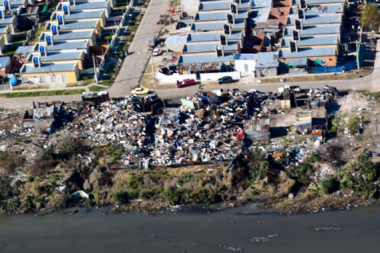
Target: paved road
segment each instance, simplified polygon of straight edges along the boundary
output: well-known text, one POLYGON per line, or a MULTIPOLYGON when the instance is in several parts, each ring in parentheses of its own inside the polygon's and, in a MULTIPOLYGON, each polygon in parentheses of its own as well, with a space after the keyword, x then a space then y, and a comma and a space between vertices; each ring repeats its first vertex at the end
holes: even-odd
POLYGON ((143 18, 140 24, 129 50, 130 55, 127 56, 123 62, 122 66, 112 86, 109 91, 111 97, 118 97, 127 95, 132 88, 137 87, 144 72, 151 53, 147 45, 147 36, 154 34, 154 35, 158 35, 163 25, 157 25, 157 22, 162 14, 167 14, 170 7, 170 0, 151 0, 149 5, 146 10, 143 18))

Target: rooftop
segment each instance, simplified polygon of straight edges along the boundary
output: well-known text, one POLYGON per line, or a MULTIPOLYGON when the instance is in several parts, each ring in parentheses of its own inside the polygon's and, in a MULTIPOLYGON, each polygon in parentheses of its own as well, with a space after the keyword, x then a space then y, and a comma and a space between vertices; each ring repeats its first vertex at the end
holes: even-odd
POLYGON ((8 27, 9 29, 8 25, 4 25, 0 26, 0 34, 2 34, 7 33, 8 27))
POLYGON ((10 61, 10 57, 8 56, 3 56, 1 57, 0 58, 0 68, 4 67, 8 66, 7 65, 10 61))
POLYGON ((257 54, 237 54, 236 53, 235 60, 256 60, 258 56, 257 54))
MULTIPOLYGON (((193 43, 187 44, 184 46, 183 53, 194 53, 211 52, 215 52, 217 46, 220 46, 220 43, 218 42, 214 43, 193 43)), ((227 45, 223 46, 224 47, 224 51, 237 51, 238 49, 238 43, 236 42, 232 42, 227 45)))
MULTIPOLYGON (((96 19, 92 20, 80 21, 75 21, 65 22, 65 24, 63 25, 59 25, 59 30, 68 30, 85 29, 96 28, 98 24, 99 20, 100 19, 96 19)), ((46 25, 46 30, 50 30, 50 25, 51 27, 52 23, 48 23, 47 27, 46 25)))
MULTIPOLYGON (((224 34, 221 32, 193 32, 195 33, 190 33, 188 36, 188 42, 193 42, 212 41, 219 41, 220 39, 220 35, 224 34)), ((232 34, 226 36, 229 41, 237 40, 241 40, 243 36, 243 33, 240 31, 233 31, 232 34)))
POLYGON ((225 56, 219 57, 218 58, 215 52, 212 53, 198 54, 181 55, 179 59, 179 64, 193 64, 210 63, 214 63, 233 62, 234 60, 234 54, 232 53, 226 53, 225 56))
POLYGON ((272 0, 252 0, 251 7, 254 8, 270 7, 272 6, 272 0))
POLYGON ((271 9, 270 7, 262 7, 264 8, 255 9, 251 11, 249 16, 250 18, 250 23, 255 23, 266 22, 268 21, 268 17, 270 13, 271 9))
MULTIPOLYGON (((228 24, 227 23, 226 21, 215 21, 213 22, 195 23, 192 26, 192 30, 195 31, 216 31, 221 30, 221 32, 224 28, 224 24, 228 24)), ((231 24, 231 29, 244 29, 245 27, 245 22, 235 22, 235 24, 231 24)))
MULTIPOLYGON (((340 32, 340 24, 336 24, 338 25, 327 25, 311 26, 302 27, 304 28, 301 30, 300 31, 301 36, 308 35, 328 34, 339 34, 340 32)), ((284 36, 292 36, 292 33, 294 29, 295 31, 295 27, 286 27, 284 30, 284 36)))
MULTIPOLYGON (((24 6, 26 2, 25 0, 11 0, 11 6, 24 6)), ((4 0, 0 0, 0 6, 4 6, 4 0)))
MULTIPOLYGON (((224 11, 216 11, 202 12, 198 12, 195 16, 195 20, 198 21, 222 21, 227 20, 227 14, 231 14, 231 12, 230 11, 226 11, 222 10, 224 11)), ((240 10, 242 11, 238 11, 238 13, 233 15, 235 18, 235 20, 244 19, 246 19, 248 16, 248 11, 244 10, 240 10)))
POLYGON ((24 64, 22 68, 21 69, 21 74, 32 73, 42 73, 57 72, 74 71, 76 67, 77 63, 76 60, 75 62, 63 63, 45 63, 40 65, 42 66, 37 68, 33 66, 35 65, 33 64, 24 64))
MULTIPOLYGON (((311 14, 326 14, 343 13, 344 9, 344 4, 342 3, 337 3, 339 4, 334 4, 315 6, 309 6, 306 10, 305 8, 306 14, 306 15, 311 14)), ((293 6, 294 7, 290 7, 290 14, 294 14, 298 15, 297 11, 297 7, 293 6)))
MULTIPOLYGON (((42 56, 41 58, 41 62, 46 62, 63 61, 74 60, 78 60, 82 59, 83 51, 79 50, 75 50, 77 51, 61 52, 48 52, 48 55, 46 56, 42 56)), ((31 62, 34 57, 39 56, 40 56, 40 53, 36 52, 37 53, 33 53, 28 56, 28 61, 31 62)))
MULTIPOLYGON (((326 14, 321 15, 317 14, 308 14, 310 15, 306 15, 306 19, 301 20, 303 25, 309 25, 324 24, 328 24, 341 23, 342 21, 342 14, 330 14, 324 15, 326 14)), ((295 15, 289 15, 289 16, 286 23, 288 26, 293 25, 291 26, 295 25, 295 20, 299 17, 295 15)))
MULTIPOLYGON (((86 19, 90 19, 101 18, 104 12, 104 10, 93 10, 91 11, 74 11, 69 14, 71 15, 65 14, 64 16, 65 20, 71 20, 86 19)), ((56 20, 56 17, 61 14, 58 13, 56 12, 52 14, 52 20, 56 20)))
MULTIPOLYGON (((85 40, 81 41, 63 41, 55 42, 53 45, 47 46, 47 51, 57 51, 75 49, 87 49, 89 44, 88 45, 88 40, 85 40)), ((35 46, 36 50, 38 47, 39 43, 36 43, 35 46)))
MULTIPOLYGON (((91 39, 94 32, 93 28, 92 30, 70 31, 60 31, 59 35, 54 35, 53 38, 54 41, 74 40, 83 39, 91 39)), ((41 40, 43 41, 44 39, 44 35, 48 33, 42 33, 41 35, 43 36, 41 40)))
POLYGON ((290 49, 280 49, 279 52, 279 58, 293 58, 310 57, 329 56, 335 55, 336 53, 336 47, 334 46, 330 46, 328 47, 300 48, 299 47, 298 52, 290 52, 290 49))
MULTIPOLYGON (((314 46, 323 45, 336 45, 338 42, 338 35, 325 35, 323 36, 302 36, 300 41, 297 41, 297 45, 300 46, 311 46, 316 45, 314 46)), ((284 47, 289 47, 289 42, 294 40, 290 37, 285 37, 282 41, 281 46, 284 47)))
POLYGON ((279 64, 278 59, 278 52, 259 52, 257 55, 256 68, 265 68, 278 67, 279 64))
MULTIPOLYGON (((107 8, 108 4, 108 2, 106 1, 95 1, 81 2, 77 1, 76 4, 77 5, 71 5, 70 7, 70 11, 73 10, 80 10, 97 9, 103 9, 107 8)), ((59 11, 62 10, 63 3, 59 3, 55 9, 59 11)))
POLYGON ((15 52, 15 54, 26 54, 30 53, 35 52, 35 46, 19 46, 15 52))
MULTIPOLYGON (((338 3, 343 3, 346 1, 344 0, 308 0, 307 3, 309 5, 325 4, 338 3)), ((292 4, 294 5, 298 5, 300 4, 300 0, 292 0, 292 4)))
MULTIPOLYGON (((226 1, 221 0, 223 1, 201 1, 201 2, 199 6, 199 11, 206 11, 225 10, 230 10, 232 2, 232 0, 224 0, 226 1)), ((249 2, 247 1, 240 4, 238 4, 238 9, 248 9, 249 7, 249 2)))
POLYGON ((3 18, 5 19, 1 18, 0 19, 0 25, 4 25, 11 24, 13 23, 16 17, 12 15, 8 15, 3 18))

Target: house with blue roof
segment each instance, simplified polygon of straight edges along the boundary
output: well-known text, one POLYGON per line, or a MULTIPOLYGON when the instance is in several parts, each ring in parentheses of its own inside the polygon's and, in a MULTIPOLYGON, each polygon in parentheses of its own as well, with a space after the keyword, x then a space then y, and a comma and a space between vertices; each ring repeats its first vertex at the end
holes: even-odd
POLYGON ((45 27, 47 32, 48 31, 53 32, 55 36, 56 35, 59 35, 61 31, 81 31, 85 30, 94 29, 95 33, 98 35, 101 33, 102 29, 99 19, 84 20, 74 21, 67 21, 67 22, 63 20, 61 21, 51 21, 47 23, 45 27))
POLYGON ((41 83, 72 83, 77 82, 79 78, 79 74, 78 63, 75 61, 71 62, 55 63, 41 63, 38 58, 32 63, 25 64, 21 67, 20 72, 22 83, 27 83, 28 81, 36 84, 41 83))
POLYGON ((78 68, 79 70, 83 70, 83 63, 85 55, 84 51, 80 50, 73 50, 69 51, 65 51, 49 52, 49 51, 43 56, 42 57, 40 52, 34 52, 28 55, 27 59, 26 60, 27 63, 33 63, 36 57, 40 59, 41 63, 45 64, 46 63, 68 63, 76 61, 78 64, 78 68))
POLYGON ((105 10, 101 9, 97 10, 73 11, 75 10, 70 11, 70 6, 66 7, 68 8, 64 8, 64 11, 57 11, 52 14, 50 18, 51 21, 57 21, 64 20, 65 22, 76 21, 85 20, 83 21, 90 20, 96 20, 96 19, 100 21, 100 26, 104 28, 106 21, 105 10))
POLYGON ((52 32, 43 32, 40 34, 39 41, 44 42, 46 42, 47 37, 54 41, 55 42, 60 42, 79 41, 88 40, 89 42, 89 46, 95 46, 96 44, 96 40, 97 36, 94 29, 89 29, 87 30, 83 30, 75 31, 77 30, 71 31, 62 31, 58 34, 53 35, 52 32))
POLYGON ((56 11, 64 11, 65 6, 70 6, 70 10, 73 11, 82 11, 87 10, 85 11, 94 10, 104 10, 106 18, 110 17, 110 14, 112 9, 115 5, 115 1, 113 0, 93 0, 89 1, 71 0, 65 0, 63 1, 58 3, 56 7, 56 11))

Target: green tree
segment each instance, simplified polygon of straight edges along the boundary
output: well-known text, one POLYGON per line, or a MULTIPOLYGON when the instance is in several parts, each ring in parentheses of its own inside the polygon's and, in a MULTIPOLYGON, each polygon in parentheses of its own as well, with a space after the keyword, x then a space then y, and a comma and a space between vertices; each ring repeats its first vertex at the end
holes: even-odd
POLYGON ((332 178, 328 178, 321 180, 320 185, 320 186, 323 193, 328 194, 332 193, 335 189, 336 183, 334 179, 332 178))
POLYGON ((361 18, 360 17, 361 24, 363 28, 368 28, 372 29, 377 33, 378 33, 380 26, 380 13, 378 7, 376 3, 367 3, 362 11, 361 18))

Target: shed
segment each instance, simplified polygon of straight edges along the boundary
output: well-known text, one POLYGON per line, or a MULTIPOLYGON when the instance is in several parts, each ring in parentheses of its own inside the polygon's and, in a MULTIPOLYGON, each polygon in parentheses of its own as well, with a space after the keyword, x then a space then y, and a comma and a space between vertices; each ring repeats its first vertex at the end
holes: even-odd
POLYGON ((236 54, 235 59, 235 68, 237 71, 244 72, 254 72, 256 67, 257 55, 258 54, 236 54))

